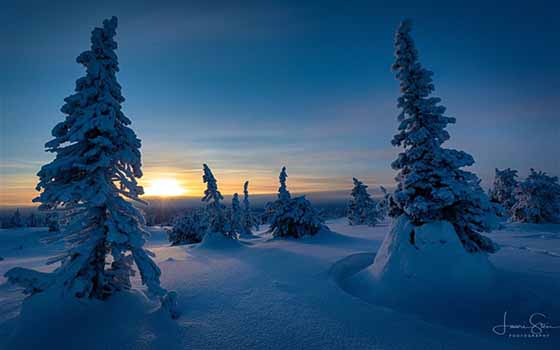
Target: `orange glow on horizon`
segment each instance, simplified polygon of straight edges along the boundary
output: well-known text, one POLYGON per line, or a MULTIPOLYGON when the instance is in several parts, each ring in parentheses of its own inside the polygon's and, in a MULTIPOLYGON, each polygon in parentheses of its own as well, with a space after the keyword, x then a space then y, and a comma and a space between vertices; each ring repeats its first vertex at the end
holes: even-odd
POLYGON ((176 197, 186 195, 188 191, 176 179, 172 178, 157 178, 148 182, 147 186, 144 188, 146 196, 171 197, 176 197))

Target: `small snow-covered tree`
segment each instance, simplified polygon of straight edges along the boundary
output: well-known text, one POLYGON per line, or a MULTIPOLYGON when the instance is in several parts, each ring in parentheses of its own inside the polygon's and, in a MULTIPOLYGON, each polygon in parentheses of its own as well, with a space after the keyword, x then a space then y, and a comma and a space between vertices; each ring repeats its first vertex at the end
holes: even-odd
POLYGON ((386 190, 384 186, 380 186, 380 189, 383 195, 382 199, 377 202, 376 210, 377 208, 377 213, 379 221, 383 220, 387 217, 389 209, 389 205, 391 194, 386 190))
POLYGON ((324 227, 322 218, 307 199, 303 196, 292 198, 287 188, 286 183, 287 175, 285 166, 283 167, 279 177, 280 185, 277 200, 267 204, 265 209, 269 217, 270 226, 269 231, 276 237, 290 237, 299 238, 306 235, 313 235, 317 233, 324 227))
POLYGON ((231 231, 231 226, 227 217, 225 205, 222 204, 223 197, 218 189, 217 182, 210 168, 205 164, 203 164, 203 182, 207 184, 207 188, 202 199, 202 201, 207 203, 206 209, 206 213, 208 216, 208 234, 219 233, 231 238, 236 238, 235 233, 231 231))
MULTIPOLYGON (((143 284, 147 285, 149 295, 160 297, 163 305, 174 305, 175 293, 166 291, 160 284, 160 270, 152 259, 153 254, 143 248, 148 233, 144 228, 144 220, 141 214, 125 197, 133 201, 138 201, 144 190, 136 182, 142 176, 140 148, 141 142, 129 126, 132 122, 123 114, 121 105, 124 100, 116 75, 119 69, 114 38, 117 26, 117 17, 103 21, 103 27, 93 29, 91 37, 91 49, 80 54, 76 60, 86 68, 86 75, 76 81, 75 93, 67 98, 61 110, 67 117, 52 129, 53 139, 46 144, 47 150, 57 155, 52 162, 43 166, 38 174, 40 180, 36 189, 43 192, 33 201, 41 203, 40 210, 67 212, 68 222, 60 236, 67 244, 68 250, 54 261, 60 261, 61 265, 55 272, 56 283, 69 291, 71 295, 80 298, 106 299, 116 292, 131 288, 130 277, 134 274, 133 263, 137 266, 143 284)), ((176 317, 175 311, 169 310, 176 317)))
POLYGON ((286 171, 286 167, 284 166, 281 170, 279 177, 279 181, 280 185, 278 192, 278 199, 283 201, 284 200, 289 200, 291 197, 290 193, 287 189, 286 181, 288 176, 286 171))
POLYGON ((351 192, 352 199, 350 201, 348 205, 348 219, 350 225, 364 225, 375 226, 378 222, 378 214, 376 204, 367 191, 367 185, 355 178, 353 178, 353 182, 354 186, 351 192))
POLYGON ((530 175, 516 187, 515 194, 516 203, 512 207, 512 220, 517 222, 534 223, 560 223, 560 185, 556 176, 548 176, 546 173, 530 169, 530 175))
POLYGON ((12 216, 10 222, 10 226, 14 228, 20 228, 25 226, 25 224, 22 216, 18 207, 12 216))
POLYGON ((249 194, 248 189, 249 181, 246 181, 244 184, 243 213, 242 211, 242 222, 243 230, 245 234, 251 234, 254 227, 257 231, 260 228, 257 221, 253 215, 249 199, 249 194))
POLYGON ((242 217, 243 215, 241 207, 238 193, 234 193, 232 197, 232 202, 230 214, 230 223, 232 232, 237 234, 241 234, 245 233, 244 228, 242 224, 242 217))
POLYGON ((517 177, 517 170, 513 170, 509 168, 502 170, 495 168, 495 177, 493 185, 493 188, 490 189, 489 194, 491 201, 502 205, 504 209, 509 213, 516 201, 515 196, 515 190, 518 184, 517 177))
POLYGON ((169 242, 173 245, 181 245, 201 242, 208 229, 208 218, 204 209, 197 209, 190 211, 184 215, 179 217, 174 221, 172 229, 168 233, 169 242))
POLYGON ((391 199, 391 214, 396 215, 406 214, 415 225, 421 225, 432 221, 445 220, 453 225, 465 249, 469 252, 496 252, 497 246, 480 232, 489 232, 494 226, 496 221, 493 217, 495 210, 481 186, 476 174, 460 169, 475 164, 472 156, 462 151, 442 148, 442 144, 450 138, 449 133, 445 129, 448 124, 455 123, 455 118, 445 116, 445 107, 439 105, 440 98, 430 96, 434 89, 432 78, 433 73, 422 67, 418 59, 418 54, 411 36, 411 20, 404 20, 398 29, 395 40, 396 60, 392 67, 400 84, 401 96, 397 99, 400 110, 398 132, 391 141, 394 146, 402 146, 404 150, 392 164, 393 169, 398 170, 397 187, 391 199))

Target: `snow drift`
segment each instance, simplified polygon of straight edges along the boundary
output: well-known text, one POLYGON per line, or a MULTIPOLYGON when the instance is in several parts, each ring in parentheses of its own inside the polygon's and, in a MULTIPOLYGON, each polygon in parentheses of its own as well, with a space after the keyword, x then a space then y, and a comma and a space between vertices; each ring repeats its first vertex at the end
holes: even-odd
POLYGON ((373 264, 369 269, 374 278, 388 287, 393 286, 404 292, 410 291, 416 295, 422 293, 453 295, 475 292, 490 287, 494 280, 494 270, 485 253, 468 253, 462 245, 452 224, 446 221, 437 221, 418 226, 413 225, 406 215, 401 215, 394 223, 392 228, 385 238, 376 256, 373 264))

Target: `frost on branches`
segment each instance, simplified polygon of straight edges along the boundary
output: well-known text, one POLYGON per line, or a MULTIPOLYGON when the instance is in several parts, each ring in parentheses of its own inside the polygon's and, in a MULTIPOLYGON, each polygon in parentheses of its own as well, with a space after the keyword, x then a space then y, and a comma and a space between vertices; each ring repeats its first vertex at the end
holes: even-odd
POLYGON ((209 167, 205 164, 203 164, 203 182, 207 184, 207 188, 204 193, 202 201, 207 203, 206 210, 206 214, 208 218, 208 234, 218 233, 231 238, 236 238, 236 234, 232 230, 226 212, 225 205, 222 204, 223 197, 218 189, 217 182, 209 167))
POLYGON ((377 205, 373 199, 372 199, 367 191, 367 186, 357 179, 353 178, 354 187, 351 192, 352 199, 350 201, 348 207, 348 219, 350 225, 364 225, 375 226, 378 222, 378 216, 377 205))
POLYGON ((268 216, 270 225, 269 231, 276 237, 290 237, 299 238, 308 235, 313 235, 319 232, 323 226, 323 221, 318 213, 312 206, 310 202, 303 196, 296 197, 292 198, 286 186, 287 173, 285 167, 283 167, 279 177, 280 185, 277 200, 267 204, 265 210, 268 216))
MULTIPOLYGON (((147 285, 149 295, 160 297, 163 305, 174 305, 175 292, 168 292, 160 286, 160 270, 152 259, 153 254, 143 248, 148 233, 144 230, 144 220, 140 212, 122 197, 138 202, 144 190, 136 182, 142 175, 140 153, 141 142, 129 126, 132 122, 122 113, 121 104, 124 100, 116 75, 119 69, 114 38, 117 26, 117 17, 103 21, 103 27, 93 29, 91 37, 91 49, 80 54, 76 60, 86 68, 86 75, 76 81, 75 93, 67 98, 61 110, 67 117, 52 129, 53 139, 46 144, 47 151, 54 153, 56 157, 52 162, 43 166, 38 174, 40 180, 36 189, 43 192, 33 201, 40 202, 41 210, 66 212, 69 221, 62 231, 59 238, 65 241, 68 247, 65 253, 49 262, 59 261, 62 265, 54 271, 55 284, 63 287, 72 295, 79 298, 107 299, 115 292, 132 288, 130 279, 134 273, 133 263, 137 266, 143 284, 147 285)), ((173 317, 178 315, 171 310, 173 317)), ((12 279, 19 279, 12 274, 12 279)))
POLYGON ((184 216, 183 216, 176 219, 171 230, 168 233, 169 242, 173 245, 183 245, 201 242, 208 229, 207 215, 204 210, 198 209, 187 212, 184 216))
POLYGON ((243 233, 251 236, 253 228, 257 230, 259 229, 258 223, 255 217, 253 216, 249 199, 249 194, 248 189, 249 181, 244 182, 244 196, 243 201, 242 218, 241 222, 243 229, 243 233))
POLYGON ((412 223, 418 226, 428 222, 444 220, 450 222, 454 227, 465 249, 469 252, 495 252, 499 248, 480 232, 489 232, 495 225, 495 208, 479 185, 480 181, 476 175, 461 168, 474 164, 473 157, 462 151, 443 148, 442 144, 449 139, 449 134, 445 129, 447 124, 455 123, 455 119, 444 115, 445 107, 441 106, 439 98, 430 96, 433 91, 432 72, 423 68, 418 59, 418 54, 411 36, 411 22, 405 19, 398 29, 395 40, 396 60, 392 67, 400 84, 401 95, 398 99, 398 106, 401 110, 399 117, 400 124, 391 144, 401 146, 405 149, 392 164, 393 169, 398 170, 396 179, 398 184, 391 201, 391 214, 396 216, 404 214, 408 216, 412 223))
POLYGON ((557 176, 548 176, 546 173, 530 169, 530 173, 526 180, 519 183, 515 191, 515 196, 516 202, 511 209, 512 213, 512 220, 517 222, 534 223, 560 223, 560 187, 557 176))
POLYGON ((515 195, 515 190, 518 184, 517 177, 517 170, 513 170, 509 168, 502 170, 495 168, 495 177, 492 190, 490 188, 489 195, 492 202, 498 203, 509 213, 516 202, 515 195))

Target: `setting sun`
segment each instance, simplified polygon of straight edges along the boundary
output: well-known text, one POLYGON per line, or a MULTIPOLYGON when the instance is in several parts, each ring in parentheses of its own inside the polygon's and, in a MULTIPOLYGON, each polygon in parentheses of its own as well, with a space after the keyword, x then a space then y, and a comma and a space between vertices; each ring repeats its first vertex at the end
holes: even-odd
POLYGON ((176 196, 180 196, 186 194, 187 190, 181 186, 179 182, 175 179, 159 179, 148 182, 150 183, 145 187, 145 195, 150 196, 160 196, 165 197, 176 196))

